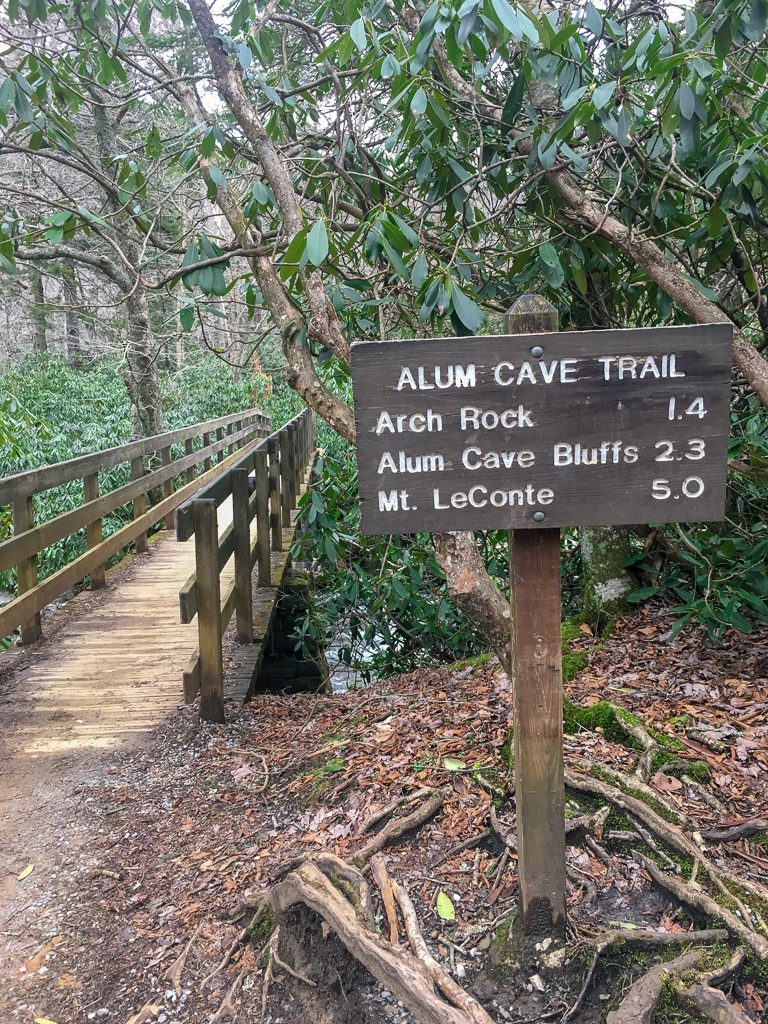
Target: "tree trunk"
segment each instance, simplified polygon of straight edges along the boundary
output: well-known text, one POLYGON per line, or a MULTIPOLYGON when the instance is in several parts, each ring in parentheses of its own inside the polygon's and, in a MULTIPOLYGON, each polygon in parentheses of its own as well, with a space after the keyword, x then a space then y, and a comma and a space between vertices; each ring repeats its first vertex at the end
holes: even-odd
POLYGON ((70 259, 63 262, 62 285, 64 302, 66 345, 66 351, 67 359, 71 366, 78 368, 82 365, 83 351, 79 317, 77 313, 77 302, 76 273, 74 264, 70 259))
POLYGON ((145 289, 138 283, 126 298, 128 333, 126 349, 127 372, 124 377, 132 407, 134 433, 138 436, 149 436, 163 432, 163 415, 156 361, 157 354, 152 343, 148 302, 145 289))
POLYGON ((595 625, 604 624, 605 620, 623 614, 627 609, 627 596, 637 586, 626 564, 631 554, 628 529, 624 527, 582 527, 580 531, 582 560, 584 576, 583 611, 585 620, 595 625))
POLYGON ((44 355, 48 353, 47 330, 47 325, 43 277, 36 269, 32 274, 32 290, 33 300, 28 308, 33 327, 33 350, 36 355, 44 355))

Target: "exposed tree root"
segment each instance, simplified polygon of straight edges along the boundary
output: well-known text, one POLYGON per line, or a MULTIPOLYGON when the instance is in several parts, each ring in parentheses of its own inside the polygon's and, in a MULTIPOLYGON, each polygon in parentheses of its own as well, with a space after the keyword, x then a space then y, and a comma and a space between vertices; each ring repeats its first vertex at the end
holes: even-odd
POLYGON ((712 944, 728 940, 729 935, 725 929, 712 929, 682 933, 666 932, 638 929, 617 929, 602 933, 593 940, 594 950, 593 958, 576 1000, 563 1017, 560 1024, 568 1024, 580 1009, 590 986, 601 955, 609 949, 627 945, 646 947, 665 946, 676 944, 712 944))
POLYGON ((362 922, 351 903, 314 862, 307 861, 301 865, 272 887, 265 897, 265 903, 277 918, 296 904, 303 904, 318 914, 342 942, 352 956, 362 964, 425 1024, 491 1024, 491 1020, 477 1003, 477 1013, 467 1010, 465 1001, 471 998, 465 992, 460 1006, 451 996, 452 981, 435 962, 445 979, 438 992, 434 969, 408 950, 385 941, 362 922))
POLYGON ((704 951, 700 949, 688 952, 670 961, 659 964, 652 968, 633 984, 617 1010, 608 1013, 605 1024, 653 1024, 656 1008, 667 979, 675 978, 696 967, 704 956, 704 951))
POLYGON ((211 1024, 217 1024, 224 1019, 225 1014, 236 1020, 237 1015, 237 1009, 235 1003, 235 999, 246 973, 246 969, 242 969, 238 974, 233 983, 230 987, 221 1005, 211 1021, 211 1024))
POLYGON ((701 833, 703 838, 710 842, 728 842, 751 836, 768 829, 768 819, 762 818, 744 822, 726 829, 717 829, 705 831, 701 833))
POLYGON ((722 906, 706 893, 661 870, 655 863, 641 854, 634 853, 655 882, 670 892, 681 902, 701 912, 710 918, 721 920, 730 932, 752 948, 761 959, 768 959, 768 940, 750 928, 728 909, 722 906))
POLYGON ((281 959, 278 948, 280 933, 280 927, 278 926, 271 937, 268 945, 270 957, 273 964, 276 965, 292 977, 300 981, 310 987, 317 987, 317 983, 300 972, 281 959))
POLYGON ((181 981, 182 976, 185 965, 192 946, 202 927, 202 922, 195 929, 180 955, 163 976, 167 981, 172 982, 177 998, 181 995, 182 990, 181 981))
POLYGON ((394 945, 399 944, 399 932, 394 890, 392 880, 387 871, 382 857, 379 853, 372 857, 370 864, 372 875, 381 893, 389 928, 389 941, 394 945))
POLYGON ((454 1005, 464 1011, 468 1020, 475 1024, 492 1024, 491 1019, 478 1002, 453 980, 430 953, 419 927, 415 909, 407 892, 403 886, 393 881, 391 883, 404 920, 407 934, 414 953, 425 966, 437 989, 454 1005))
POLYGON ((447 786, 434 791, 410 814, 391 820, 359 850, 353 859, 353 863, 361 867, 365 865, 374 854, 382 850, 385 846, 422 825, 432 817, 439 810, 449 793, 447 786))
MULTIPOLYGON (((749 927, 751 915, 737 894, 725 885, 725 879, 736 887, 741 887, 746 891, 751 891, 765 899, 768 895, 765 889, 756 883, 744 880, 726 871, 716 869, 706 857, 700 847, 690 840, 678 825, 667 821, 651 807, 638 798, 627 794, 603 781, 592 776, 565 770, 565 784, 576 790, 599 796, 625 811, 638 818, 669 846, 693 860, 695 870, 701 868, 708 876, 715 887, 739 908, 746 923, 742 926, 750 939, 742 935, 762 958, 768 957, 768 941, 749 927)), ((697 891, 682 883, 685 889, 692 892, 697 891)), ((720 908, 719 916, 725 920, 722 912, 725 908, 720 908)), ((660 872, 663 878, 669 882, 668 876, 660 872)), ((732 919, 739 923, 737 918, 731 914, 732 919)), ((711 900, 713 907, 719 905, 711 900)))
POLYGON ((683 1002, 687 1001, 694 1005, 699 1013, 718 1024, 752 1024, 749 1018, 739 1009, 729 1002, 725 995, 718 989, 697 983, 682 990, 678 993, 678 998, 683 1002))

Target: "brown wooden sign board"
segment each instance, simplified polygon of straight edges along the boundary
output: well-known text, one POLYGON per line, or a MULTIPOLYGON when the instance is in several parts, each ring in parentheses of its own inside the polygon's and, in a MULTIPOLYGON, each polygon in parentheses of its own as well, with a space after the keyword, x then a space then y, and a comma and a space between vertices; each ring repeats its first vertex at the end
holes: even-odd
POLYGON ((352 354, 362 525, 364 534, 378 534, 718 520, 724 515, 732 334, 731 325, 709 325, 356 343, 352 354))

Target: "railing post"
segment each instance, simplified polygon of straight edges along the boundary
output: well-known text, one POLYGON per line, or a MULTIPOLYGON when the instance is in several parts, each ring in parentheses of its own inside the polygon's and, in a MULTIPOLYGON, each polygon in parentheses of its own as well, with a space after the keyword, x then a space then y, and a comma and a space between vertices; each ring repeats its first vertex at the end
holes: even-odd
MULTIPOLYGON (((28 495, 12 502, 12 509, 15 534, 19 534, 34 527, 34 509, 32 496, 28 495)), ((18 591, 20 596, 27 591, 33 589, 37 583, 37 559, 35 554, 17 564, 17 581, 18 591)), ((26 622, 21 623, 21 640, 24 645, 30 644, 42 638, 41 617, 39 612, 33 614, 26 622)))
POLYGON ((269 469, 270 524, 272 550, 281 551, 283 546, 282 537, 282 529, 280 459, 280 434, 268 439, 269 469))
POLYGON ((290 431, 287 426, 279 431, 280 465, 280 484, 282 527, 290 527, 291 523, 290 513, 291 509, 290 502, 290 431))
POLYGON ((212 499, 202 499, 194 503, 195 546, 200 673, 200 720, 208 722, 224 723, 222 638, 221 619, 221 601, 219 567, 219 543, 216 501, 212 499))
POLYGON ((269 475, 267 463, 267 454, 263 451, 256 451, 254 455, 255 479, 255 499, 257 538, 258 580, 259 586, 271 586, 270 526, 269 501, 269 475))
POLYGON ((234 543, 234 572, 236 596, 236 617, 238 642, 242 644, 253 643, 253 610, 250 553, 250 532, 248 482, 248 471, 244 468, 231 470, 234 543))
MULTIPOLYGON (((224 427, 218 427, 215 432, 217 441, 223 440, 224 435, 224 427)), ((219 451, 217 455, 217 464, 221 463, 225 458, 225 453, 226 449, 224 448, 219 451)))
MULTIPOLYGON (((226 435, 227 437, 231 436, 235 429, 235 423, 229 423, 226 429, 226 435)), ((234 443, 225 449, 223 454, 226 453, 226 455, 232 454, 236 449, 236 447, 234 443)))
MULTIPOLYGON (((161 450, 161 463, 163 467, 168 467, 171 463, 171 456, 170 445, 161 450)), ((175 513, 172 509, 165 517, 165 528, 170 531, 175 530, 175 513)), ((173 493, 173 479, 171 478, 163 483, 163 491, 164 497, 170 497, 173 493)))
MULTIPOLYGON (((213 443, 214 437, 214 432, 208 432, 203 434, 203 448, 207 447, 213 443)), ((203 460, 203 469, 205 473, 212 468, 212 459, 210 455, 203 460)))
MULTIPOLYGON (((145 475, 143 457, 139 456, 131 460, 131 479, 135 480, 139 479, 145 475)), ((133 519, 135 520, 144 514, 146 510, 146 495, 143 493, 133 499, 133 519)), ((145 532, 136 537, 136 552, 139 554, 147 552, 148 548, 147 533, 145 532)))
MULTIPOLYGON (((190 465, 185 472, 185 483, 191 483, 195 478, 195 465, 190 465)), ((193 438, 187 438, 185 441, 185 456, 193 455, 194 451, 193 438)))
MULTIPOLYGON (((88 549, 94 548, 103 541, 102 520, 99 518, 86 525, 86 540, 88 549)), ((98 471, 84 477, 84 503, 99 498, 99 484, 98 471)), ((102 589, 105 585, 105 567, 103 563, 90 573, 90 590, 102 589)))

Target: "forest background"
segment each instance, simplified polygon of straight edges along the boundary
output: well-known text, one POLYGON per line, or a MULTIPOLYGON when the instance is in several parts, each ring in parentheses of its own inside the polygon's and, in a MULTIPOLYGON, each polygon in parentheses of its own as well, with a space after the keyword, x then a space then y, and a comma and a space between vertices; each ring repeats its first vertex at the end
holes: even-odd
MULTIPOLYGON (((523 6, 497 0, 431 3, 339 3, 259 9, 241 0, 212 13, 202 1, 64 5, 25 0, 11 3, 2 21, 0 265, 4 320, 0 333, 0 473, 13 472, 259 402, 279 425, 305 400, 324 417, 322 483, 307 500, 308 538, 320 572, 319 596, 305 633, 343 636, 342 656, 367 674, 456 659, 492 647, 505 657, 506 534, 365 539, 359 536, 348 364, 349 342, 361 337, 435 336, 500 331, 502 311, 523 291, 540 291, 559 308, 563 329, 729 320, 736 326, 728 514, 722 524, 566 531, 563 563, 565 611, 599 625, 631 603, 671 593, 677 630, 691 620, 703 622, 712 641, 768 618, 766 497, 768 300, 765 261, 766 5, 759 0, 697 4, 688 10, 633 3, 523 6), (475 582, 470 597, 455 584, 466 568, 475 582)), ((85 540, 76 536, 45 552, 43 576, 73 556, 85 540)), ((37 514, 46 519, 81 499, 72 488, 53 491, 37 514)), ((13 592, 12 573, 0 585, 13 592)))

